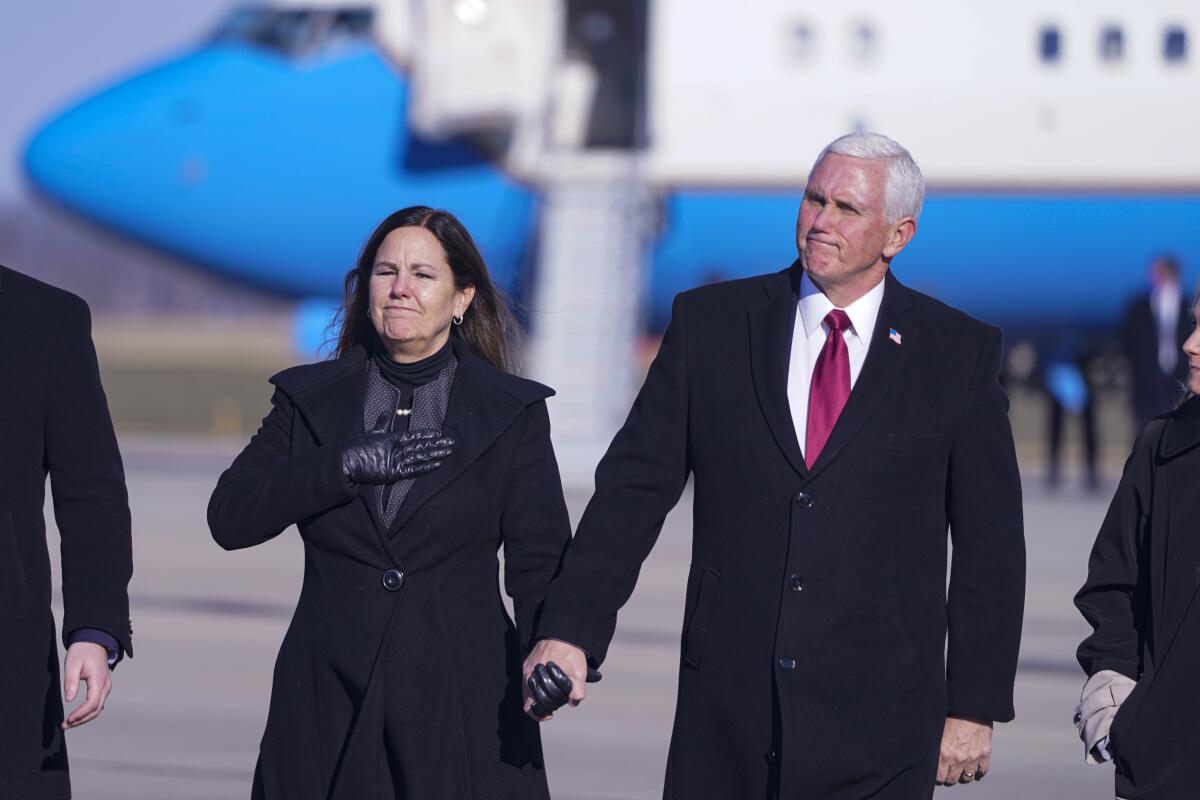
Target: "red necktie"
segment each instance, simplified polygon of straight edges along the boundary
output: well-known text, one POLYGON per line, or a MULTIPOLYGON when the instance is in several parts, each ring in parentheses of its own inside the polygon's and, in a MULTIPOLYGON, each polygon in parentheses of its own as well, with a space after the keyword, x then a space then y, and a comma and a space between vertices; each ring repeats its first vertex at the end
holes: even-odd
POLYGON ((805 461, 809 469, 813 466, 826 442, 850 394, 850 373, 848 352, 843 333, 851 324, 845 311, 834 309, 823 320, 830 330, 817 360, 811 380, 806 429, 805 461))

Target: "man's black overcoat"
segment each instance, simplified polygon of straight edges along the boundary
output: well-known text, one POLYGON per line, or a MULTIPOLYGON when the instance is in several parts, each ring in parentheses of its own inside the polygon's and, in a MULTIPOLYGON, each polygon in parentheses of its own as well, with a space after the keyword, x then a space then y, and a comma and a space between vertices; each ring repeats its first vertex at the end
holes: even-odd
POLYGON ((940 738, 946 712, 989 720, 1009 721, 1023 607, 1024 551, 1020 488, 1004 394, 997 379, 1001 355, 1001 332, 905 287, 889 275, 867 359, 835 428, 812 470, 804 465, 786 398, 787 370, 800 269, 699 288, 677 296, 663 344, 626 422, 597 469, 596 490, 546 601, 537 634, 583 645, 596 662, 604 659, 619 609, 633 590, 638 570, 690 475, 694 482, 694 538, 682 639, 678 697, 664 796, 673 800, 764 798, 776 780, 779 798, 915 800, 932 793, 940 738), (949 598, 946 583, 948 527, 954 543, 949 598), (948 664, 942 658, 949 631, 948 664))
POLYGON ((1196 796, 1196 778, 1189 766, 1200 745, 1200 694, 1196 690, 1200 667, 1200 518, 1200 399, 1193 398, 1175 411, 1153 421, 1138 438, 1091 554, 1088 579, 1074 600, 1095 631, 1079 646, 1078 659, 1089 676, 1103 670, 1115 670, 1137 681, 1135 689, 1123 703, 1112 723, 1110 746, 1116 766, 1116 794, 1129 800, 1174 800, 1196 796))
POLYGON ((403 798, 407 800, 534 800, 548 797, 537 725, 522 713, 521 663, 538 610, 571 531, 549 434, 546 387, 493 369, 455 338, 456 370, 443 430, 457 438, 457 448, 438 470, 416 479, 389 531, 379 526, 372 487, 349 487, 341 472, 339 442, 361 431, 367 360, 361 348, 338 360, 293 368, 274 376, 273 408, 256 435, 220 479, 208 509, 213 538, 228 550, 259 544, 296 523, 305 549, 304 587, 277 660, 269 716, 262 742, 253 796, 275 800, 403 798), (499 591, 497 549, 504 545, 505 587, 514 602, 516 626, 506 613, 499 591))
POLYGON ((59 800, 70 796, 65 744, 59 728, 63 715, 54 619, 51 610, 51 576, 43 512, 47 472, 51 479, 55 517, 61 536, 65 636, 79 627, 107 631, 131 654, 127 585, 132 573, 130 519, 123 470, 91 339, 89 309, 81 298, 0 266, 0 797, 59 800))
MULTIPOLYGON (((1139 430, 1157 416, 1166 412, 1174 406, 1182 392, 1182 383, 1187 375, 1187 358, 1180 353, 1172 375, 1164 375, 1158 360, 1159 337, 1157 320, 1152 307, 1151 294, 1145 293, 1133 299, 1127 307, 1118 333, 1119 342, 1129 362, 1132 399, 1136 425, 1139 430)), ((1192 325, 1191 297, 1184 291, 1173 337, 1177 353, 1190 333, 1192 325)))

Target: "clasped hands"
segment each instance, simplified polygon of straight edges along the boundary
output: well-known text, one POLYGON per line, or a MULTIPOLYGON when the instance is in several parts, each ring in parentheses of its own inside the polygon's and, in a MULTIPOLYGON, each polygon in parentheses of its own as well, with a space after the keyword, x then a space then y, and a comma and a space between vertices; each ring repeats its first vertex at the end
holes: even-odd
POLYGON ((538 642, 525 661, 523 669, 524 682, 523 689, 525 713, 538 722, 546 721, 553 718, 553 712, 565 705, 578 706, 586 697, 586 684, 598 682, 602 677, 600 672, 588 666, 586 653, 580 648, 564 641, 553 639, 545 639, 538 642))
POLYGON ((435 430, 413 430, 402 432, 387 432, 388 415, 384 414, 373 430, 353 437, 344 442, 341 449, 342 471, 347 480, 357 484, 386 485, 405 479, 414 478, 438 468, 443 460, 452 454, 456 440, 435 430))

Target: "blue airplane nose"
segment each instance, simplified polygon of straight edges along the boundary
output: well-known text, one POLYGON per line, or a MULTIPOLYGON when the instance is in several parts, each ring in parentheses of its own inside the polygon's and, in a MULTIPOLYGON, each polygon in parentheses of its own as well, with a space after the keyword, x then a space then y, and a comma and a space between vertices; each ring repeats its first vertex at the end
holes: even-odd
POLYGON ((500 284, 513 291, 532 228, 535 198, 473 147, 461 141, 433 143, 416 140, 405 127, 408 85, 368 42, 324 58, 301 60, 247 45, 217 43, 111 87, 54 118, 33 136, 24 155, 28 177, 40 191, 88 218, 232 276, 296 296, 339 294, 343 277, 373 226, 393 210, 417 203, 445 208, 458 215, 476 238, 500 284))
POLYGON ((25 168, 32 183, 42 192, 90 217, 122 229, 143 225, 145 212, 166 195, 203 182, 207 176, 207 163, 197 143, 189 140, 189 131, 200 119, 201 102, 193 88, 203 85, 209 59, 196 56, 178 60, 112 87, 67 110, 49 122, 32 137, 25 152, 25 168))

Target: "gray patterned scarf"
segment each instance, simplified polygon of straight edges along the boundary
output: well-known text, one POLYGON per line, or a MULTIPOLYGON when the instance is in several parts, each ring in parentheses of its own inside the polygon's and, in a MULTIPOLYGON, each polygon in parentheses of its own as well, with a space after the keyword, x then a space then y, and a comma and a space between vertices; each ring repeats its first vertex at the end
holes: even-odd
MULTIPOLYGON (((415 389, 409 421, 409 430, 442 429, 458 359, 453 354, 434 380, 415 389)), ((367 360, 367 381, 363 412, 363 432, 372 430, 381 417, 387 416, 390 431, 400 392, 383 378, 373 360, 367 360)), ((385 527, 390 529, 408 492, 416 478, 397 481, 389 487, 375 486, 376 508, 385 527)))

